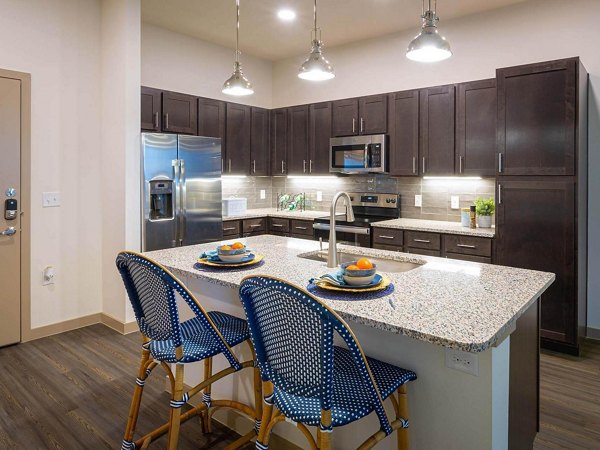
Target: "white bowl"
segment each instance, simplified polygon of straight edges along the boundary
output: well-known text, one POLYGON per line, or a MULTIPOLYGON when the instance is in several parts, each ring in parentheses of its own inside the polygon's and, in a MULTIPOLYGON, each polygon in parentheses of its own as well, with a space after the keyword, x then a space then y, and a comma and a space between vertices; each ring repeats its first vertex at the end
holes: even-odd
POLYGON ((247 252, 243 253, 234 255, 227 255, 219 254, 218 257, 221 261, 228 263, 238 263, 242 261, 248 254, 247 252))
POLYGON ((366 276, 357 277, 345 275, 343 275, 345 282, 352 286, 365 286, 372 282, 376 274, 374 272, 372 275, 366 276))

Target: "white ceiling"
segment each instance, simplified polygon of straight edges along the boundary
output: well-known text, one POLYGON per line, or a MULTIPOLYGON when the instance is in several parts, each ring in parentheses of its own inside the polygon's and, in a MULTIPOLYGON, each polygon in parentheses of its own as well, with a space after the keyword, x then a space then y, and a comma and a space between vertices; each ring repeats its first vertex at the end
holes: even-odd
MULTIPOLYGON (((272 60, 277 60, 307 52, 310 46, 310 31, 312 27, 313 0, 240 0, 240 48, 242 52, 272 60), (276 15, 277 11, 284 7, 295 10, 298 16, 294 22, 282 22, 276 15)), ((318 3, 319 9, 319 27, 323 29, 323 42, 330 47, 371 38, 407 29, 414 29, 416 35, 420 26, 421 0, 323 0, 318 3)), ((231 48, 235 48, 235 0, 142 0, 142 21, 231 48)), ((515 4, 527 0, 440 0, 437 7, 442 31, 444 20, 515 4)))

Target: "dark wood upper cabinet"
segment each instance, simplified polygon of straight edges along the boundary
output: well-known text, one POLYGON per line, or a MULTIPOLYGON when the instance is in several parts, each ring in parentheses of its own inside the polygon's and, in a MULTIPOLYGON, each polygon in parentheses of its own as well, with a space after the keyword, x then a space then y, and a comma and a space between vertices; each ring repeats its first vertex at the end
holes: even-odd
POLYGON ((424 89, 420 90, 420 158, 421 174, 426 175, 454 175, 454 168, 455 156, 454 152, 455 142, 455 85, 448 85, 424 89))
POLYGON ((161 95, 162 91, 160 90, 146 87, 141 87, 141 130, 146 131, 161 132, 162 115, 161 112, 162 106, 161 95))
POLYGON ((250 174, 258 176, 266 176, 270 174, 270 156, 269 133, 269 112, 267 109, 252 107, 251 118, 252 122, 251 131, 251 163, 250 174))
POLYGON ((389 158, 389 171, 391 176, 410 176, 419 174, 419 90, 412 90, 390 94, 388 102, 389 158))
POLYGON ((498 150, 501 155, 499 171, 502 175, 575 175, 575 164, 577 100, 578 58, 500 69, 496 71, 498 87, 498 150))
POLYGON ((576 250, 577 246, 575 182, 572 178, 545 178, 503 177, 498 181, 498 197, 496 240, 496 263, 503 265, 555 273, 556 280, 541 297, 541 337, 577 346, 577 288, 576 284, 577 262, 576 250))
POLYGON ((375 95, 359 98, 359 134, 380 134, 387 133, 387 104, 388 98, 386 94, 379 95, 375 95))
POLYGON ((226 150, 224 154, 223 167, 223 173, 232 174, 246 175, 250 174, 250 152, 251 130, 251 107, 239 104, 227 103, 226 110, 226 150))
POLYGON ((198 135, 202 136, 220 138, 222 139, 222 148, 225 148, 225 136, 226 114, 226 103, 222 101, 205 98, 198 98, 198 135))
POLYGON ((496 79, 488 79, 458 84, 457 88, 456 111, 456 173, 460 175, 494 176, 496 168, 496 138, 497 102, 496 79))
POLYGON ((287 172, 287 157, 288 133, 287 129, 288 125, 288 112, 287 108, 272 109, 271 111, 271 175, 275 176, 280 175, 285 175, 287 172))
POLYGON ((333 111, 333 136, 350 136, 359 134, 358 121, 358 114, 359 108, 358 103, 358 99, 347 99, 343 100, 337 100, 332 103, 333 111))
POLYGON ((198 126, 197 117, 197 97, 185 94, 163 91, 162 96, 162 111, 163 115, 162 130, 167 132, 183 134, 189 134, 196 135, 198 126))
POLYGON ((308 152, 308 135, 309 109, 308 105, 294 107, 288 108, 288 145, 287 152, 288 174, 307 174, 309 169, 308 152))
POLYGON ((330 139, 332 135, 332 102, 323 102, 325 103, 311 104, 309 108, 309 173, 317 175, 325 174, 329 174, 329 167, 330 139))

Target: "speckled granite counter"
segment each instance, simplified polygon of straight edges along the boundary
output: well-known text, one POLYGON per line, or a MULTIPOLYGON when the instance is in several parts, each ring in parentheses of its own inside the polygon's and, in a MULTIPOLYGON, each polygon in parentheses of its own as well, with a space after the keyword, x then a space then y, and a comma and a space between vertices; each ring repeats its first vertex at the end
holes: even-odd
POLYGON ((451 234, 472 236, 490 238, 494 238, 495 234, 495 228, 480 228, 472 229, 464 227, 458 222, 454 222, 414 219, 404 218, 396 219, 378 222, 374 223, 372 227, 421 231, 451 234))
MULTIPOLYGON (((554 280, 554 274, 492 265, 482 264, 340 245, 338 249, 357 254, 422 263, 423 265, 407 272, 389 273, 396 290, 389 296, 375 300, 357 301, 323 300, 331 307, 348 320, 386 331, 400 334, 431 343, 472 352, 481 352, 495 344, 509 333, 517 320, 554 280)), ((297 257, 302 254, 318 252, 318 242, 266 235, 242 239, 252 250, 265 256, 265 262, 258 268, 234 271, 204 271, 193 269, 197 258, 204 250, 214 250, 216 243, 150 252, 146 254, 180 276, 191 277, 227 287, 237 288, 244 277, 255 274, 266 274, 283 279, 302 287, 306 286, 309 278, 320 275, 329 271, 324 263, 297 257)))
POLYGON ((244 215, 236 216, 223 216, 224 221, 248 219, 264 217, 273 217, 293 219, 304 220, 309 220, 311 221, 318 217, 322 217, 327 215, 327 212, 310 210, 304 211, 279 211, 275 208, 263 208, 259 209, 248 209, 244 215))

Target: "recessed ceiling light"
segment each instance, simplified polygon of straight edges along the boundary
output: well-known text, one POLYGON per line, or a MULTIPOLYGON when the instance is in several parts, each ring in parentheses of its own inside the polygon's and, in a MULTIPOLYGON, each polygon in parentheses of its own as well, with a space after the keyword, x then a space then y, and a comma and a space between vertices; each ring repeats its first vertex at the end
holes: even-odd
POLYGON ((284 21, 292 21, 296 18, 296 14, 293 10, 287 9, 280 9, 277 14, 279 19, 283 20, 284 21))

